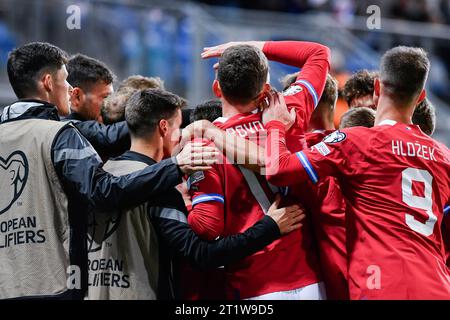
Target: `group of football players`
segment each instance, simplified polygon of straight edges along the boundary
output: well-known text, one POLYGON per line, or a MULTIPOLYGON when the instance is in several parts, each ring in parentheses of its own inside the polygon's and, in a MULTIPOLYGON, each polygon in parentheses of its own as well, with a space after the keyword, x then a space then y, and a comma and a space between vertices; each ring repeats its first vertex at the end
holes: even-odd
POLYGON ((271 300, 450 299, 449 245, 450 153, 446 146, 432 139, 436 115, 424 91, 431 63, 423 49, 399 46, 384 53, 378 71, 360 71, 352 75, 339 94, 337 81, 330 74, 330 50, 322 44, 298 41, 237 41, 203 49, 201 59, 218 58, 212 90, 217 99, 187 110, 185 100, 165 89, 162 79, 132 76, 122 81, 117 91, 113 90, 114 75, 103 62, 80 54, 70 57, 57 46, 40 42, 26 44, 9 53, 7 75, 19 100, 4 108, 0 118, 0 227, 0 263, 0 298, 101 299, 230 299, 271 300), (276 92, 270 84, 269 59, 300 69, 283 80, 283 92, 276 92), (338 96, 344 97, 349 108, 335 129, 335 108, 338 96))

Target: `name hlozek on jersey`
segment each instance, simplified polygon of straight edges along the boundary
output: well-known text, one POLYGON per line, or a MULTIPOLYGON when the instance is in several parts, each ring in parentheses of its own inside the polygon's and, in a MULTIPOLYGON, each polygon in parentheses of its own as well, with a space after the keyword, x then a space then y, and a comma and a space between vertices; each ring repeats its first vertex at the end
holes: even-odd
POLYGON ((434 155, 435 149, 431 147, 415 142, 416 143, 410 142, 406 142, 399 140, 392 140, 392 153, 396 155, 401 156, 418 157, 427 160, 437 161, 434 155))

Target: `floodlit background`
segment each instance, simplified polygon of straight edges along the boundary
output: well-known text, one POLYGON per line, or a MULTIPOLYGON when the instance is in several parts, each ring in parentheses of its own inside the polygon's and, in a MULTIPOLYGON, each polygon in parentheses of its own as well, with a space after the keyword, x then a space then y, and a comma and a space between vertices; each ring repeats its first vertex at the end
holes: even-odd
MULTIPOLYGON (((337 77, 342 87, 350 74, 359 69, 376 69, 381 54, 386 50, 399 44, 421 46, 429 52, 432 63, 432 68, 428 84, 429 97, 437 108, 438 126, 434 137, 450 146, 450 0, 403 0, 399 1, 361 0, 274 0, 256 1, 220 0, 194 1, 100 0, 83 1, 69 0, 0 0, 0 109, 16 99, 9 85, 6 72, 7 54, 12 48, 31 41, 47 41, 55 44, 72 54, 80 52, 105 61, 117 75, 119 80, 133 74, 162 77, 167 89, 187 98, 191 107, 211 97, 211 85, 214 75, 212 67, 215 61, 201 61, 200 56, 203 47, 238 40, 280 40, 285 39, 315 41, 325 44, 332 49, 332 74, 337 77), (371 5, 378 5, 381 10, 381 30, 370 30, 367 23, 370 16, 366 9, 371 5), (80 28, 71 30, 66 26, 70 13, 66 12, 70 5, 79 6, 81 15, 80 28)), ((297 70, 273 62, 271 66, 271 84, 280 89, 279 79, 284 75, 297 70)))

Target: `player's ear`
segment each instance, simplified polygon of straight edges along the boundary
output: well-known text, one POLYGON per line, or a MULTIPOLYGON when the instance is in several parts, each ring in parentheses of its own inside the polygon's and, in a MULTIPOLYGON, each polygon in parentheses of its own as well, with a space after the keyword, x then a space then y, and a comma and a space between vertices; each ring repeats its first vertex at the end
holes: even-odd
POLYGON ((263 87, 263 92, 265 93, 269 93, 272 89, 270 83, 265 83, 263 87))
POLYGON ((380 96, 380 81, 377 77, 374 81, 374 94, 376 94, 376 96, 380 96))
POLYGON ((420 104, 427 96, 426 90, 424 89, 423 89, 419 96, 418 100, 416 105, 420 104))
POLYGON ((165 137, 167 135, 169 127, 169 124, 167 120, 163 119, 162 118, 159 122, 159 131, 162 137, 165 137))
POLYGON ((75 109, 84 103, 85 97, 83 90, 78 87, 76 87, 71 90, 70 97, 71 106, 75 109))
POLYGON ((380 93, 381 87, 380 89, 381 84, 379 79, 377 77, 374 81, 374 85, 373 100, 376 107, 378 106, 378 104, 380 93))
POLYGON ((271 92, 272 88, 270 84, 269 83, 265 83, 262 90, 259 95, 257 99, 259 101, 260 101, 266 97, 267 97, 270 92, 271 92))
POLYGON ((218 80, 214 80, 212 87, 213 93, 214 93, 216 97, 220 98, 222 97, 222 93, 219 82, 218 80))
POLYGON ((54 81, 51 74, 49 73, 45 73, 42 75, 41 82, 44 89, 47 93, 51 92, 53 90, 54 82, 54 81))

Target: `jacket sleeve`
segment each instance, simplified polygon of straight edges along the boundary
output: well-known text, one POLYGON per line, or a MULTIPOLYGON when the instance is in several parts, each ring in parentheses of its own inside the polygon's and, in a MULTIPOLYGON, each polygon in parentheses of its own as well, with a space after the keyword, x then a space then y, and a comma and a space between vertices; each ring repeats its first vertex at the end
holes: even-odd
POLYGON ((174 158, 167 159, 157 164, 149 166, 142 170, 126 175, 118 177, 105 172, 101 167, 103 163, 94 149, 86 139, 73 126, 67 125, 56 137, 52 147, 52 158, 55 169, 64 189, 68 193, 100 210, 109 210, 139 205, 145 202, 150 198, 167 191, 180 183, 182 174, 178 167, 174 158))
POLYGON ((99 154, 102 158, 107 157, 114 157, 123 153, 129 149, 131 144, 127 125, 125 121, 109 125, 104 125, 92 120, 90 121, 73 122, 74 125, 89 142, 99 154))
POLYGON ((187 258, 193 266, 200 269, 204 269, 217 267, 233 263, 259 251, 272 242, 280 237, 280 232, 278 227, 274 220, 268 216, 265 217, 243 233, 233 235, 214 241, 203 240, 197 236, 187 223, 184 213, 176 209, 171 208, 153 207, 149 207, 149 215, 152 222, 159 234, 161 241, 170 249, 172 254, 187 258))

